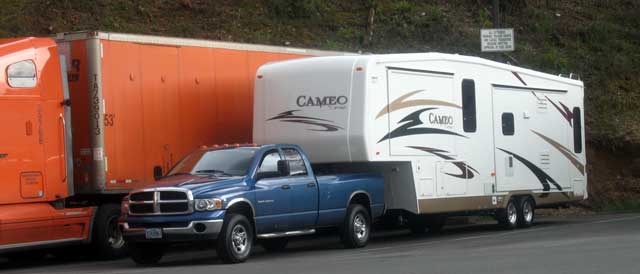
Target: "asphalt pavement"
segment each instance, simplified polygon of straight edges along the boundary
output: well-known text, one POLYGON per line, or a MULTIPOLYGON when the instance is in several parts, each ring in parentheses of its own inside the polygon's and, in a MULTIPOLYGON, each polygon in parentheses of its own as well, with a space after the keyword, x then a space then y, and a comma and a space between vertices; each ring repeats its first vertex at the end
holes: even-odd
POLYGON ((257 248, 251 258, 243 264, 225 265, 215 256, 215 250, 176 252, 168 254, 157 267, 138 267, 129 259, 113 261, 62 260, 50 258, 37 262, 15 264, 0 260, 0 273, 62 273, 66 274, 79 273, 151 273, 155 274, 172 273, 230 273, 237 274, 248 273, 273 274, 294 273, 365 273, 369 274, 424 273, 533 273, 537 274, 560 273, 578 273, 582 274, 597 273, 640 273, 640 213, 629 213, 568 217, 552 217, 538 218, 537 224, 533 228, 508 231, 500 230, 495 224, 482 224, 447 227, 442 233, 433 235, 415 236, 404 230, 376 233, 367 248, 352 250, 342 248, 337 237, 320 236, 292 241, 286 251, 279 253, 269 253, 257 248))

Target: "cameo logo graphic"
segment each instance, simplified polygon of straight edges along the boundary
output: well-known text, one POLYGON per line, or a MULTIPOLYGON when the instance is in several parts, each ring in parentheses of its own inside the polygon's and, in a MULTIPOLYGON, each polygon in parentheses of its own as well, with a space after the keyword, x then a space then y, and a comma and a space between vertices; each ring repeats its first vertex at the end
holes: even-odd
POLYGON ((399 126, 379 140, 378 143, 390 139, 406 136, 430 134, 439 134, 459 136, 459 137, 468 138, 468 137, 446 129, 438 128, 441 126, 448 128, 452 128, 453 118, 448 115, 438 115, 432 112, 439 108, 424 108, 413 112, 402 119, 397 123, 399 126), (424 112, 428 112, 427 118, 430 125, 438 125, 438 127, 426 127, 425 124, 420 117, 424 112))
POLYGON ((322 108, 323 107, 344 108, 347 104, 349 100, 347 96, 329 96, 317 97, 302 95, 297 97, 296 104, 300 107, 318 107, 322 108))
POLYGON ((446 125, 452 125, 453 123, 453 117, 450 115, 438 115, 433 113, 429 113, 428 118, 428 119, 431 124, 446 125))

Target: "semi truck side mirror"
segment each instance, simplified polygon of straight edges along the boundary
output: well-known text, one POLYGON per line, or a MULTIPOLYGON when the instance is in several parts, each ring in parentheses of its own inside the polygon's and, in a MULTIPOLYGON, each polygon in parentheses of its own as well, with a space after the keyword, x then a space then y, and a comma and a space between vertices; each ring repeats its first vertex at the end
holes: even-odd
POLYGON ((290 175, 290 168, 289 161, 285 160, 278 160, 277 164, 278 172, 281 176, 286 176, 290 175))
POLYGON ((153 170, 154 179, 157 180, 161 179, 163 176, 163 171, 161 166, 155 166, 154 165, 153 170))

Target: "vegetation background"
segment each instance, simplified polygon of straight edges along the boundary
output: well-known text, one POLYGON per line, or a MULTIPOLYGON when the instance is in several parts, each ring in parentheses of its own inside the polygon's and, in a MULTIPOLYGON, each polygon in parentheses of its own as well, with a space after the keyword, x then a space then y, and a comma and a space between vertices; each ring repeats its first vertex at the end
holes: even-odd
POLYGON ((422 1, 398 0, 193 0, 0 0, 0 37, 33 36, 47 36, 59 32, 83 30, 96 30, 208 39, 358 52, 386 53, 435 51, 479 56, 554 74, 575 72, 585 81, 585 107, 588 150, 588 169, 591 199, 584 205, 598 209, 640 208, 640 76, 640 0, 502 0, 500 7, 502 26, 515 28, 516 50, 508 55, 480 53, 479 33, 481 28, 492 27, 491 0, 422 1))

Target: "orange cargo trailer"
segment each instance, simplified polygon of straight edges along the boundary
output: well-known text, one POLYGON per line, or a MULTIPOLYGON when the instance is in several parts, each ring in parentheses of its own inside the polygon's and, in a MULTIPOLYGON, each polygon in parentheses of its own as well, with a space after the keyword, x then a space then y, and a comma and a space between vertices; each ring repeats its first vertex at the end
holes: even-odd
POLYGON ((0 124, 3 131, 0 139, 0 253, 21 254, 14 252, 62 245, 91 243, 94 251, 105 257, 115 257, 123 253, 123 243, 117 227, 120 199, 131 189, 153 186, 156 177, 161 175, 190 151, 202 145, 250 142, 252 133, 253 83, 257 67, 268 62, 313 56, 340 55, 335 52, 200 40, 100 32, 61 33, 54 38, 24 38, 0 40, 0 124))

